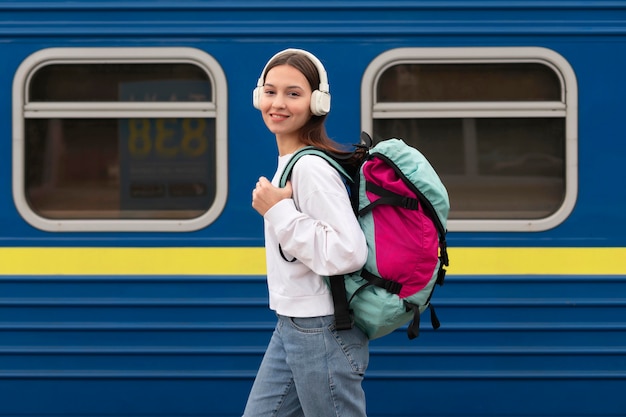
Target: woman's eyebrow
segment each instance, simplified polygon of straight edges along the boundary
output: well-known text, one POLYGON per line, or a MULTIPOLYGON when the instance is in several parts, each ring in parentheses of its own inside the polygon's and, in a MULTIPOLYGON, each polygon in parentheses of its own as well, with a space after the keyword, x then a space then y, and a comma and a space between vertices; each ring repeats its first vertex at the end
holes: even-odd
MULTIPOLYGON (((297 89, 304 90, 304 88, 298 85, 293 85, 291 86, 286 86, 287 89, 297 89)), ((275 88, 277 87, 274 84, 270 83, 266 83, 263 85, 275 88)))

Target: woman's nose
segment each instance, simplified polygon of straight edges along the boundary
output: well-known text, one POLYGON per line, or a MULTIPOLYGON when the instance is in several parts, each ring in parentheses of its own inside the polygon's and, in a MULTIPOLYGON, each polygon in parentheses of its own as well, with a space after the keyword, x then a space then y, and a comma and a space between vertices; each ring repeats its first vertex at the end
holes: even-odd
POLYGON ((284 108, 285 106, 285 99, 283 95, 281 94, 276 94, 272 103, 273 106, 279 108, 284 108))

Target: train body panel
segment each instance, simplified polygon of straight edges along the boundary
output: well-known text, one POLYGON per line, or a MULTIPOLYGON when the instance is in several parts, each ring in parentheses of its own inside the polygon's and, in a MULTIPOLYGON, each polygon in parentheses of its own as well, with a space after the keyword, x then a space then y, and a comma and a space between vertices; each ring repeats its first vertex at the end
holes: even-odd
POLYGON ((266 59, 286 47, 304 48, 319 56, 328 72, 333 104, 326 125, 331 136, 344 144, 354 143, 365 126, 427 147, 450 190, 452 210, 448 239, 451 262, 445 286, 436 290, 433 302, 443 326, 432 332, 425 316, 419 339, 409 342, 403 329, 373 343, 365 384, 369 416, 590 416, 618 416, 626 413, 626 314, 626 194, 622 188, 626 130, 622 117, 626 83, 626 1, 319 1, 315 2, 83 1, 0 2, 0 127, 0 415, 13 416, 239 416, 276 320, 267 305, 262 220, 251 207, 251 191, 259 175, 272 176, 277 156, 274 139, 252 104, 252 92, 266 59), (161 94, 181 93, 199 80, 210 84, 204 100, 158 99, 161 94), (109 100, 108 91, 90 90, 89 76, 119 82, 119 97, 151 97, 109 100), (410 84, 422 96, 405 99, 402 82, 413 82, 404 70, 414 71, 439 89, 410 84), (163 188, 139 175, 156 167, 168 183, 163 188), (145 85, 134 66, 147 64, 158 68, 145 85), (180 166, 191 166, 202 179, 177 176, 180 166), (75 174, 103 183, 76 182, 75 174), (496 74, 497 86, 483 82, 496 74), (207 148, 208 160, 195 161, 207 148), (429 144, 430 134, 444 145, 429 144), (515 192, 508 202, 507 183, 515 192), (157 209, 143 203, 149 197, 157 209), (86 99, 87 93, 106 97, 86 99))

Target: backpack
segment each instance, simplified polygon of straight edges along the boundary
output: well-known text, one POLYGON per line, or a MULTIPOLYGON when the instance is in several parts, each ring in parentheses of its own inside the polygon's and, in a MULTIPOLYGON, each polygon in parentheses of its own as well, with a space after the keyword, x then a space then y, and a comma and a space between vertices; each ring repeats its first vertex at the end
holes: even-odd
POLYGON ((348 166, 347 157, 333 154, 314 147, 305 147, 294 153, 281 176, 279 186, 283 187, 290 178, 293 167, 301 156, 313 154, 323 158, 340 172, 348 188, 353 209, 366 238, 368 249, 367 261, 362 270, 351 274, 328 277, 335 307, 335 327, 340 330, 351 328, 353 319, 355 325, 365 332, 370 340, 381 337, 410 322, 407 331, 408 339, 415 339, 419 334, 420 316, 426 309, 430 309, 431 325, 435 330, 441 326, 430 301, 436 284, 443 285, 448 260, 446 238, 446 226, 449 209, 449 200, 446 188, 429 162, 420 152, 400 139, 393 138, 384 140, 372 147, 372 139, 363 131, 360 144, 356 146, 364 156, 356 168, 348 166))

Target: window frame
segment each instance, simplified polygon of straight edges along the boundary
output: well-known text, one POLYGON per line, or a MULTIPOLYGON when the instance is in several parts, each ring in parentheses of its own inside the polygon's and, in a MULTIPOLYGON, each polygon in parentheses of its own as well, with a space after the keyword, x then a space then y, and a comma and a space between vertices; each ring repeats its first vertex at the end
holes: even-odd
POLYGON ((392 49, 381 54, 371 61, 364 73, 361 85, 361 117, 362 131, 373 132, 373 118, 485 118, 562 117, 565 121, 565 194, 561 206, 553 213, 545 218, 535 219, 449 219, 447 225, 449 231, 471 231, 484 232, 525 231, 529 232, 544 231, 555 227, 564 222, 574 209, 578 191, 578 96, 576 76, 572 68, 563 56, 552 50, 541 47, 471 47, 449 48, 423 48, 418 47, 392 49), (377 103, 376 96, 378 79, 384 71, 397 64, 414 64, 529 63, 543 64, 553 69, 561 84, 561 101, 461 102, 433 102, 423 103, 415 102, 377 103))
POLYGON ((17 69, 13 83, 12 189, 14 202, 19 213, 29 224, 41 230, 53 232, 78 231, 132 231, 145 232, 168 231, 194 231, 205 227, 215 221, 223 210, 226 203, 228 187, 227 122, 228 99, 226 77, 219 63, 210 55, 199 49, 187 47, 134 47, 90 48, 49 48, 37 51, 26 58, 17 69), (25 118, 95 118, 104 119, 127 118, 160 118, 215 118, 216 176, 215 182, 216 192, 212 206, 201 216, 191 219, 49 219, 36 214, 29 206, 25 193, 25 118), (33 75, 42 67, 57 64, 86 64, 90 63, 151 64, 186 63, 195 65, 205 71, 212 83, 212 100, 208 102, 28 102, 30 81, 33 75))

